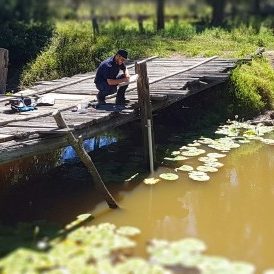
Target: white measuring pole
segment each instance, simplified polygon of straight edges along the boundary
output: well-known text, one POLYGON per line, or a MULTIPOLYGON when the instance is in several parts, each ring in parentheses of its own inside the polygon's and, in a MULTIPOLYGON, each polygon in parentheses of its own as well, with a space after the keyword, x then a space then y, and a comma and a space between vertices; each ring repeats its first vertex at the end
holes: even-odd
POLYGON ((148 134, 148 141, 149 155, 150 171, 152 174, 154 171, 154 163, 153 148, 152 137, 151 120, 149 119, 147 120, 148 134))

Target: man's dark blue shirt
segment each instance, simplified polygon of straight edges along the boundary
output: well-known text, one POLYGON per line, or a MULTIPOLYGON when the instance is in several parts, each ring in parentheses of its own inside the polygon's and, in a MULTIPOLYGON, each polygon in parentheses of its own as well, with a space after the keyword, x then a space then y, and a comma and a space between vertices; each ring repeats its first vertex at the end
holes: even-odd
POLYGON ((94 82, 98 85, 103 84, 107 84, 107 79, 116 79, 117 76, 120 70, 123 70, 123 72, 126 68, 124 64, 118 65, 115 61, 114 57, 111 57, 107 59, 100 64, 97 70, 96 75, 94 82))

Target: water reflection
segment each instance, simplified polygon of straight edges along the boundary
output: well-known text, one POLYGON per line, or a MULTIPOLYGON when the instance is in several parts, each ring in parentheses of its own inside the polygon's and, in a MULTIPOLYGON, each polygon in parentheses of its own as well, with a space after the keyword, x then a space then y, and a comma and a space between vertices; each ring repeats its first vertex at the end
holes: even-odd
MULTIPOLYGON (((83 144, 86 151, 89 152, 93 151, 100 148, 117 142, 117 138, 112 136, 98 136, 90 139, 84 140, 83 144)), ((77 157, 77 155, 75 151, 72 146, 69 146, 65 148, 64 149, 61 156, 61 162, 62 164, 76 159, 77 157)))

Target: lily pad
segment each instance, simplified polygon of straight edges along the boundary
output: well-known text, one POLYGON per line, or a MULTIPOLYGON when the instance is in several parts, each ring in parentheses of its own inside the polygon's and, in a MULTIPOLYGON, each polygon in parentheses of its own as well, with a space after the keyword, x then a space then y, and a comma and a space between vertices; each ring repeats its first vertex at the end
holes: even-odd
POLYGON ((242 144, 248 143, 252 142, 251 141, 247 139, 245 139, 237 141, 242 144))
POLYGON ((263 144, 274 145, 274 140, 272 139, 261 139, 261 142, 265 143, 263 144))
POLYGON ((231 263, 227 258, 216 256, 210 256, 204 255, 203 257, 202 255, 200 262, 198 262, 197 267, 203 273, 222 273, 227 274, 234 273, 236 272, 231 272, 231 263))
POLYGON ((191 157, 198 156, 202 154, 206 153, 206 151, 202 149, 198 149, 194 148, 196 149, 190 149, 192 150, 185 151, 181 153, 183 156, 187 156, 191 157))
POLYGON ((165 180, 170 181, 176 180, 180 177, 176 174, 172 173, 163 173, 159 175, 160 178, 165 180))
POLYGON ((198 171, 207 172, 216 172, 219 170, 217 168, 210 166, 198 166, 197 169, 198 171))
POLYGON ((220 168, 224 166, 224 164, 220 162, 216 161, 217 162, 207 162, 203 165, 212 167, 216 168, 220 168))
POLYGON ((83 221, 88 219, 92 217, 92 215, 88 213, 84 214, 82 214, 77 216, 77 218, 78 220, 83 221))
POLYGON ((208 153, 207 156, 211 158, 221 158, 226 157, 226 154, 216 153, 208 153))
POLYGON ((135 227, 127 226, 123 226, 119 228, 115 231, 120 235, 127 236, 133 236, 137 235, 141 233, 140 229, 139 229, 135 227))
POLYGON ((250 274, 254 274, 256 269, 254 265, 249 263, 237 261, 233 262, 232 263, 232 271, 233 269, 232 273, 239 273, 250 274))
POLYGON ((206 181, 210 180, 210 178, 207 174, 207 173, 200 171, 193 171, 189 173, 189 178, 196 181, 206 181))
POLYGON ((219 161, 215 158, 206 156, 204 157, 199 157, 198 159, 199 161, 207 163, 208 162, 215 162, 219 161))
POLYGON ((210 138, 205 138, 203 137, 199 139, 198 142, 202 144, 208 144, 206 145, 211 144, 215 141, 214 140, 210 138))
POLYGON ((186 146, 193 147, 197 147, 202 145, 198 142, 193 142, 195 143, 191 143, 186 146))
POLYGON ((173 158, 167 157, 165 157, 164 160, 173 161, 183 161, 188 159, 188 158, 181 155, 179 155, 173 158))
POLYGON ((144 179, 144 181, 143 182, 148 185, 152 185, 157 183, 160 182, 160 179, 156 178, 152 177, 154 178, 148 178, 144 179))
POLYGON ((181 152, 179 151, 174 151, 170 154, 173 156, 176 156, 181 154, 181 152))
POLYGON ((175 171, 179 170, 180 171, 185 171, 190 172, 188 171, 192 171, 195 169, 191 166, 187 165, 184 165, 180 166, 181 167, 175 169, 175 171))

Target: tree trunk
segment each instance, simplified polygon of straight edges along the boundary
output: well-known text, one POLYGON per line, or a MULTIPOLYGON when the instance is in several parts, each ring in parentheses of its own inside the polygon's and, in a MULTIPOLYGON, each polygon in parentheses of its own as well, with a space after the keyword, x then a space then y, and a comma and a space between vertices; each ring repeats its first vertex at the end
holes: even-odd
POLYGON ((157 0, 157 31, 164 29, 165 25, 164 18, 164 1, 166 0, 157 0))
POLYGON ((234 19, 236 18, 237 12, 237 0, 231 0, 231 18, 234 19))
POLYGON ((262 1, 258 0, 253 0, 252 7, 252 14, 256 15, 260 15, 261 11, 260 6, 260 2, 262 1))
POLYGON ((212 19, 211 24, 214 26, 221 26, 224 21, 224 15, 226 3, 226 0, 211 0, 210 2, 213 10, 212 15, 212 19))

